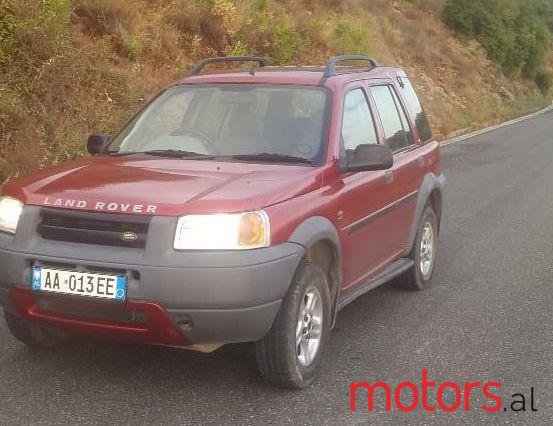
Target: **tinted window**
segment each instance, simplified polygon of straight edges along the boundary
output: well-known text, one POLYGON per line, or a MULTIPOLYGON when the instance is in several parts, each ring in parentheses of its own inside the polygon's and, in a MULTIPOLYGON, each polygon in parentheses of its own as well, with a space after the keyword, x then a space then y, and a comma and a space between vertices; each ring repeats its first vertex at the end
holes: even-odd
POLYGON ((364 93, 362 89, 355 89, 347 93, 345 100, 342 128, 342 134, 345 150, 350 151, 355 150, 356 147, 363 144, 377 144, 377 138, 370 110, 364 93))
POLYGON ((432 139, 432 135, 430 125, 427 117, 422 107, 420 100, 415 91, 413 86, 408 78, 402 77, 400 79, 403 84, 402 93, 408 109, 409 113, 414 119, 422 141, 427 141, 432 139))
POLYGON ((404 127, 404 125, 398 111, 398 107, 389 86, 373 86, 370 89, 375 101, 382 123, 387 143, 390 148, 394 152, 408 146, 409 144, 404 127))

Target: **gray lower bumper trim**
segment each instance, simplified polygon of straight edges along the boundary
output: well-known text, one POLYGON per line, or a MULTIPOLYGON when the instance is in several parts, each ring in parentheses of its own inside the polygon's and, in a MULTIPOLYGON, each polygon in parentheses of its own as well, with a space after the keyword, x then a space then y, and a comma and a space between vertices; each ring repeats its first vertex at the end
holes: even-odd
POLYGON ((258 306, 239 309, 211 310, 177 310, 171 309, 167 311, 186 336, 196 344, 213 343, 231 343, 257 341, 263 337, 269 330, 281 304, 281 300, 258 306))

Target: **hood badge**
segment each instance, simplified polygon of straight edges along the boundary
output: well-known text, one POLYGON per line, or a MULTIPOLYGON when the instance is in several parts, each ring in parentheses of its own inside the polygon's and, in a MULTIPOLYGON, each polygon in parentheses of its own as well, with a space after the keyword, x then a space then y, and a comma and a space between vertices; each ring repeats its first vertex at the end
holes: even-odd
POLYGON ((137 234, 133 232, 128 231, 126 232, 122 232, 120 235, 121 240, 127 242, 134 242, 138 240, 138 236, 137 234))

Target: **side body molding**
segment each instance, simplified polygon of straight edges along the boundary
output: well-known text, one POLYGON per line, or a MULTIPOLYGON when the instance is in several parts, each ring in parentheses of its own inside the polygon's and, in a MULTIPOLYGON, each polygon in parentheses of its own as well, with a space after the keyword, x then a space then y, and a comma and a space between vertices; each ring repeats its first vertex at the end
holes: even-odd
POLYGON ((407 256, 411 251, 415 240, 417 228, 424 209, 433 191, 438 190, 440 194, 439 201, 439 207, 436 213, 439 225, 441 220, 442 190, 445 185, 446 179, 442 173, 438 177, 433 173, 428 173, 423 180, 419 191, 414 219, 412 224, 407 246, 404 252, 404 256, 407 256))

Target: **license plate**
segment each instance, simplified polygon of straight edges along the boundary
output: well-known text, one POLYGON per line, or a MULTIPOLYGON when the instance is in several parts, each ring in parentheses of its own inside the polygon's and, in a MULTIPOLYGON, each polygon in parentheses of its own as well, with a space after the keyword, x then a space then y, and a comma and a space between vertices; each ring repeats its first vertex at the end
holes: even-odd
POLYGON ((43 291, 56 293, 76 295, 107 299, 119 300, 120 301, 125 300, 126 295, 127 279, 126 275, 102 274, 53 269, 42 267, 34 267, 32 274, 32 289, 36 291, 43 291))

